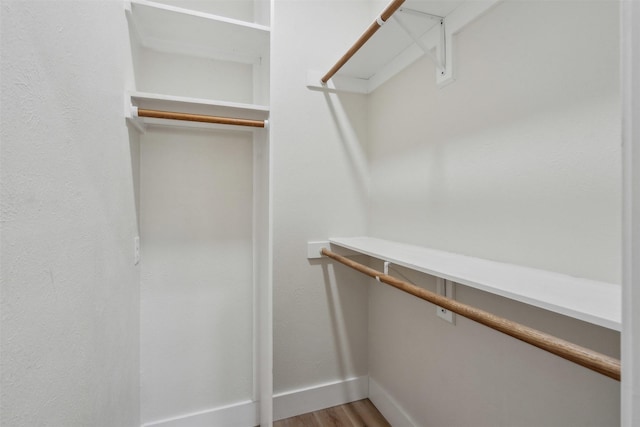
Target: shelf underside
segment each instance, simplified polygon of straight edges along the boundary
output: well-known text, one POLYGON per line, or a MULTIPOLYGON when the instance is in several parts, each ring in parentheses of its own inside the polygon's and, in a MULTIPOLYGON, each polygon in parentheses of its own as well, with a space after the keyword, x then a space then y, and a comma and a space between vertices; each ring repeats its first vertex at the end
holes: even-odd
MULTIPOLYGON (((436 70, 435 76, 437 85, 443 87, 455 81, 455 55, 453 51, 453 37, 461 31, 469 24, 498 4, 503 0, 471 0, 433 1, 407 0, 367 42, 359 48, 326 84, 320 82, 326 71, 309 70, 307 77, 307 87, 312 90, 342 91, 368 94, 426 54, 432 57, 436 70)), ((345 50, 349 49, 355 45, 346 45, 345 50)))
POLYGON ((138 92, 134 92, 130 94, 132 105, 142 108, 166 111, 174 111, 194 114, 198 114, 218 116, 226 116, 250 119, 255 120, 263 120, 268 118, 269 112, 269 107, 260 105, 235 103, 193 98, 138 92))
MULTIPOLYGON (((184 97, 138 92, 134 92, 129 95, 129 99, 132 106, 146 109, 203 115, 256 120, 267 120, 269 116, 269 110, 267 106, 226 102, 184 97)), ((255 129, 240 126, 170 120, 142 117, 131 118, 138 126, 139 130, 143 131, 145 127, 141 124, 177 127, 250 131, 255 129)))
POLYGON ((421 39, 430 31, 441 24, 439 20, 428 17, 430 15, 446 17, 463 2, 459 0, 449 2, 439 1, 431 2, 424 1, 408 0, 403 5, 340 70, 337 75, 342 76, 363 79, 367 80, 374 76, 378 71, 391 62, 399 55, 414 44, 414 41, 395 20, 400 19, 415 38, 421 39), (424 12, 423 16, 418 12, 424 12))
POLYGON ((131 18, 137 40, 144 47, 158 51, 256 64, 268 56, 270 32, 268 27, 209 14, 141 0, 133 0, 131 4, 131 18))

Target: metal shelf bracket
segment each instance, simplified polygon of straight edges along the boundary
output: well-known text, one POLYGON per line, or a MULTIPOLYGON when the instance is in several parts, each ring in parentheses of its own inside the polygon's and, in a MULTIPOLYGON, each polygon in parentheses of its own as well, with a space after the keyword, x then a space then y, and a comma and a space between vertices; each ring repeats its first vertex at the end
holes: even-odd
POLYGON ((438 21, 439 27, 439 36, 437 40, 434 53, 430 47, 421 39, 421 36, 417 36, 412 33, 406 24, 401 18, 399 13, 392 16, 395 21, 423 52, 427 56, 433 61, 437 68, 438 78, 448 74, 447 65, 448 67, 446 43, 447 45, 447 34, 445 28, 445 24, 446 18, 441 16, 430 14, 424 12, 406 8, 399 8, 398 12, 409 14, 426 19, 438 21))

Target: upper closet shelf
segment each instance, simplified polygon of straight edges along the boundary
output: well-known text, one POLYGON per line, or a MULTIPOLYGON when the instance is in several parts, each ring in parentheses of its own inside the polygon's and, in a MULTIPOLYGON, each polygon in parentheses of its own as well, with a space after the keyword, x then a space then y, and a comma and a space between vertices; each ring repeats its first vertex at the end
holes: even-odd
POLYGON ((190 115, 200 115, 235 120, 236 124, 231 124, 232 128, 243 130, 250 128, 263 127, 259 122, 263 122, 266 126, 269 113, 269 107, 261 105, 246 104, 195 98, 137 92, 133 92, 125 96, 125 112, 127 119, 141 131, 146 131, 146 125, 162 125, 186 127, 194 127, 217 128, 224 125, 225 129, 229 129, 228 125, 195 121, 177 120, 169 120, 165 118, 139 116, 135 113, 138 109, 150 110, 162 112, 178 112, 190 115), (245 123, 242 127, 236 123, 245 123))
POLYGON ((225 17, 144 0, 132 0, 125 5, 136 39, 142 46, 157 51, 252 64, 259 63, 268 56, 270 33, 270 27, 225 17))
POLYGON ((307 77, 307 86, 312 89, 326 89, 362 93, 370 93, 386 81, 424 55, 430 57, 435 64, 437 84, 442 86, 452 82, 454 78, 453 36, 501 0, 460 0, 438 1, 412 0, 393 0, 336 63, 329 71, 310 70, 307 77))
POLYGON ((330 238, 331 244, 364 254, 408 268, 488 292, 617 331, 621 331, 621 285, 579 278, 552 272, 493 261, 368 237, 355 237, 353 238, 330 238))

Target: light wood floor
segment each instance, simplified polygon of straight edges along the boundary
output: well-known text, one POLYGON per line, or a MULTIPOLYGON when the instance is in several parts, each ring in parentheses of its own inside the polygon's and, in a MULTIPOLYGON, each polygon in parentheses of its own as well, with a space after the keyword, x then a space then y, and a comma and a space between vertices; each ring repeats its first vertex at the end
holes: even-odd
POLYGON ((318 411, 313 412, 274 422, 273 427, 392 427, 368 399, 358 401, 318 411))

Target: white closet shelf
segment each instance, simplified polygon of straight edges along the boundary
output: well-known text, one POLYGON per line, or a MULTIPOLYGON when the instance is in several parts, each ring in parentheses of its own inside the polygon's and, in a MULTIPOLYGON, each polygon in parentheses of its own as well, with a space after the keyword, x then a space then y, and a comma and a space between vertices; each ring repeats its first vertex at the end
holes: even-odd
POLYGON ((453 36, 496 4, 502 0, 462 0, 440 1, 406 0, 400 7, 379 29, 337 72, 325 85, 320 84, 324 73, 317 70, 309 71, 307 78, 307 87, 314 89, 329 89, 339 91, 362 93, 370 93, 385 82, 426 54, 430 56, 442 64, 436 64, 436 82, 442 86, 452 82, 454 78, 453 36))
POLYGON ((339 75, 354 77, 364 79, 370 79, 387 64, 415 43, 397 22, 394 17, 402 19, 409 31, 419 39, 423 38, 428 32, 440 25, 439 20, 432 18, 436 16, 445 17, 450 14, 463 2, 459 0, 454 0, 450 2, 428 2, 407 0, 400 8, 360 50, 339 70, 339 75), (408 10, 425 13, 422 17, 419 13, 407 13, 408 10))
POLYGON ((574 277, 547 271, 472 257, 443 251, 369 237, 329 238, 331 244, 431 275, 537 307, 617 331, 621 331, 621 285, 574 277))
POLYGON ((270 27, 225 17, 144 0, 130 0, 126 9, 139 44, 147 48, 163 52, 254 64, 259 63, 269 55, 270 27))
POLYGON ((269 107, 264 105, 238 103, 223 101, 160 94, 140 92, 131 92, 130 97, 132 105, 142 108, 165 110, 176 110, 194 114, 227 115, 259 120, 268 118, 269 112, 269 107))
POLYGON ((228 129, 232 128, 247 131, 247 128, 226 125, 222 127, 218 125, 199 123, 178 122, 170 120, 140 117, 136 118, 131 117, 130 106, 153 110, 174 111, 192 114, 229 117, 253 120, 266 120, 269 116, 269 107, 263 105, 247 104, 177 96, 138 92, 132 92, 125 97, 126 117, 136 123, 140 131, 144 130, 143 124, 154 124, 185 127, 196 127, 228 129))

